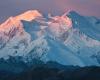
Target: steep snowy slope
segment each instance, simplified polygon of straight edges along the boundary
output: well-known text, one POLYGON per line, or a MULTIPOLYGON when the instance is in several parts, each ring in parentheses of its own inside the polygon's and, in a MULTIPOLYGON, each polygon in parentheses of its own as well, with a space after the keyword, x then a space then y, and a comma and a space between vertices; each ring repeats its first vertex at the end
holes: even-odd
POLYGON ((48 54, 45 55, 42 59, 45 61, 51 61, 49 60, 54 61, 55 61, 65 65, 75 65, 73 66, 77 65, 84 66, 89 65, 87 66, 94 65, 99 65, 96 60, 90 59, 90 58, 86 56, 86 57, 78 55, 71 51, 70 48, 67 47, 60 42, 56 40, 56 41, 52 39, 48 38, 47 39, 48 45, 50 49, 49 48, 48 54))
POLYGON ((100 41, 100 25, 99 20, 96 20, 96 23, 95 22, 93 19, 94 19, 96 18, 91 19, 87 17, 82 16, 77 13, 73 11, 72 11, 67 15, 72 19, 73 25, 74 28, 78 28, 80 31, 81 32, 82 32, 88 36, 92 38, 100 41))

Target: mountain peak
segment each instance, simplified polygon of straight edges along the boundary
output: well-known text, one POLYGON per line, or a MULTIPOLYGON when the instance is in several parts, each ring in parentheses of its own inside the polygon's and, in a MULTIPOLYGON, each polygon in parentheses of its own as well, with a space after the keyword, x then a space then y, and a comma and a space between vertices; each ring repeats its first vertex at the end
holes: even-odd
POLYGON ((22 14, 15 17, 16 20, 21 20, 30 21, 36 18, 37 17, 42 17, 42 14, 40 13, 36 10, 31 10, 27 11, 23 13, 22 14))
POLYGON ((68 16, 80 16, 80 14, 75 11, 69 11, 67 15, 68 16))
POLYGON ((21 20, 29 21, 33 20, 38 17, 42 17, 41 13, 40 13, 36 10, 30 10, 28 11, 27 11, 17 16, 8 18, 5 22, 0 25, 0 31, 4 31, 9 29, 14 26, 19 26, 21 20))

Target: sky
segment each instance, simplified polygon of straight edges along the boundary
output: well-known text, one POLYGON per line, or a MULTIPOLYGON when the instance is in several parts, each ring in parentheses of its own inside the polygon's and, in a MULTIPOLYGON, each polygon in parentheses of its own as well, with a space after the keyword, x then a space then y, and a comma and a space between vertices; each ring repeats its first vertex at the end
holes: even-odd
POLYGON ((1 23, 7 19, 7 18, 11 16, 15 16, 19 14, 28 10, 29 10, 33 9, 38 10, 42 13, 44 14, 51 13, 53 15, 60 15, 66 12, 66 11, 73 10, 79 13, 80 14, 88 16, 95 16, 99 18, 100 18, 100 0, 0 0, 0 23, 1 23))

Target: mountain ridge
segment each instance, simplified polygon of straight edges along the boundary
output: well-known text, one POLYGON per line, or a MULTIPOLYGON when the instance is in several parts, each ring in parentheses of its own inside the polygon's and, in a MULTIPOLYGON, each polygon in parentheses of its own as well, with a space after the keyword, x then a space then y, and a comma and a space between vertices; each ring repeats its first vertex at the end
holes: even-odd
POLYGON ((82 16, 75 12, 70 12, 61 16, 53 16, 48 15, 48 18, 44 16, 42 16, 42 14, 35 10, 30 10, 16 17, 10 17, 7 21, 0 25, 0 33, 1 31, 0 38, 0 58, 2 58, 2 57, 6 59, 10 56, 16 57, 17 56, 21 56, 25 62, 30 61, 31 61, 35 58, 37 58, 44 61, 44 62, 49 61, 56 61, 62 64, 66 65, 70 65, 88 66, 95 65, 100 66, 99 62, 100 62, 99 58, 100 54, 99 51, 100 49, 99 32, 97 31, 99 27, 94 27, 98 24, 94 24, 91 20, 90 18, 82 16))

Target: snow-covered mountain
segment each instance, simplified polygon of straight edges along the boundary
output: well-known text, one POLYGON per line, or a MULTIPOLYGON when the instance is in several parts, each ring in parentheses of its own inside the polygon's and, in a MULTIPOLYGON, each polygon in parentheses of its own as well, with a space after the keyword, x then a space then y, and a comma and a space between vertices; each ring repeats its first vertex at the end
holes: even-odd
POLYGON ((67 65, 89 66, 94 65, 99 66, 100 64, 100 20, 96 18, 92 17, 88 17, 82 16, 77 13, 73 11, 70 12, 61 16, 53 16, 49 15, 45 17, 39 12, 35 10, 30 10, 20 15, 13 17, 11 17, 6 21, 0 25, 0 58, 4 58, 6 60, 11 56, 15 57, 20 56, 22 57, 24 62, 30 62, 34 59, 38 59, 44 61, 44 62, 51 61, 55 61, 62 64, 67 65))

